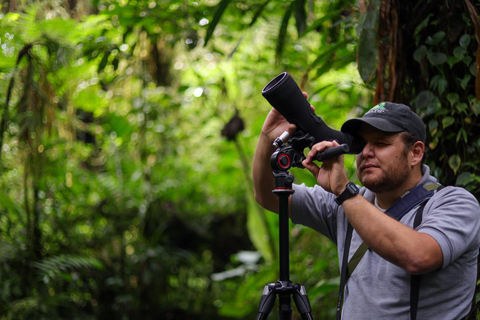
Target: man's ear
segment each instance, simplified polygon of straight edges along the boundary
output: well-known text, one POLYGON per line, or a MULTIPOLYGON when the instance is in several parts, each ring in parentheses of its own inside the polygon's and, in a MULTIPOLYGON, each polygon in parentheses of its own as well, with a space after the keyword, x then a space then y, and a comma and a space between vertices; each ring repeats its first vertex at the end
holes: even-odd
POLYGON ((411 150, 412 154, 411 165, 414 166, 415 166, 422 163, 423 155, 424 155, 425 147, 424 143, 420 141, 418 141, 414 143, 411 150))

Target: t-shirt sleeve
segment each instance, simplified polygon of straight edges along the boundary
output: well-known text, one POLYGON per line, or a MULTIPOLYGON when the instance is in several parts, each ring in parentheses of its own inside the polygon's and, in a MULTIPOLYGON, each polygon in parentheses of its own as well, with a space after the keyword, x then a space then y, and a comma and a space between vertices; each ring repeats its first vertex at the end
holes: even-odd
POLYGON ((291 218, 292 222, 310 227, 327 237, 337 245, 337 219, 336 215, 339 207, 334 201, 335 197, 333 194, 326 191, 319 186, 307 187, 303 184, 301 185, 294 185, 293 188, 295 192, 292 196, 291 218))
POLYGON ((444 259, 442 268, 446 267, 464 253, 470 249, 478 247, 478 235, 480 228, 480 209, 479 204, 473 195, 461 188, 455 187, 446 187, 435 194, 426 204, 422 221, 417 231, 431 235, 440 245, 444 259))

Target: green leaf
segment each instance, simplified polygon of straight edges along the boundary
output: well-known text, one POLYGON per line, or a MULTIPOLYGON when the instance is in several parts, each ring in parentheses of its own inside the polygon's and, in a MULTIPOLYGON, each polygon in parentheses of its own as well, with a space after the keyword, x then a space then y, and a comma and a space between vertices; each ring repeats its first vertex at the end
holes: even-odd
POLYGON ((471 182, 473 181, 473 177, 472 173, 468 172, 462 172, 462 173, 458 175, 455 184, 458 186, 465 186, 471 182))
POLYGON ((275 53, 276 53, 276 62, 280 61, 287 33, 287 31, 288 23, 295 5, 295 2, 292 2, 286 11, 283 17, 282 22, 280 26, 278 35, 275 53))
POLYGON ((468 108, 468 107, 466 103, 457 103, 459 104, 455 104, 457 105, 455 106, 458 111, 462 113, 466 111, 468 108))
POLYGON ((457 144, 462 137, 465 142, 466 143, 468 142, 467 135, 467 134, 464 128, 462 128, 458 131, 456 139, 457 144))
POLYGON ((434 150, 438 144, 439 140, 438 138, 434 138, 429 144, 429 148, 432 150, 434 150))
MULTIPOLYGON (((322 63, 322 64, 318 71, 317 70, 318 76, 329 70, 333 66, 335 58, 339 59, 341 58, 337 56, 340 49, 344 47, 352 41, 347 39, 343 41, 338 42, 321 49, 325 50, 321 52, 315 60, 310 66, 311 70, 319 64, 322 63)), ((351 59, 348 59, 348 63, 353 62, 355 57, 351 57, 351 59)))
POLYGON ((453 51, 454 56, 460 59, 462 59, 464 56, 466 52, 466 49, 462 47, 458 46, 459 47, 456 47, 453 51))
POLYGON ((257 20, 261 15, 262 14, 264 9, 266 6, 270 1, 271 0, 266 0, 258 9, 255 13, 253 17, 251 23, 250 21, 249 27, 253 26, 257 20))
POLYGON ((476 99, 473 99, 470 104, 471 109, 477 117, 480 113, 480 100, 476 99))
POLYGON ((459 95, 456 93, 448 93, 447 96, 447 100, 450 102, 451 106, 455 105, 459 100, 459 95))
POLYGON ((453 66, 460 61, 461 61, 461 58, 458 58, 454 56, 448 56, 447 61, 448 65, 451 67, 453 66))
POLYGON ((469 34, 465 34, 461 36, 459 42, 461 47, 467 49, 470 42, 471 38, 469 34))
POLYGON ((469 71, 471 75, 475 76, 476 74, 476 64, 471 64, 469 68, 469 71))
POLYGON ((435 45, 439 43, 445 38, 446 34, 444 31, 440 31, 436 33, 431 37, 429 36, 426 41, 427 44, 431 45, 435 45))
POLYGON ((437 114, 441 109, 441 104, 437 96, 434 95, 431 91, 425 90, 424 90, 417 95, 415 99, 415 104, 417 108, 425 112, 426 115, 430 115, 437 114))
POLYGON ((464 55, 463 61, 466 66, 470 66, 472 61, 472 57, 469 55, 465 56, 464 55))
POLYGON ((454 123, 455 122, 455 118, 451 117, 446 117, 442 119, 442 124, 444 129, 448 127, 454 123))
POLYGON ((294 15, 296 23, 297 32, 299 36, 303 34, 306 30, 307 24, 306 20, 307 20, 305 9, 305 0, 295 0, 295 6, 294 15))
POLYGON ((221 0, 221 2, 217 5, 217 9, 214 14, 214 16, 208 27, 205 39, 205 43, 204 45, 205 47, 208 43, 213 34, 213 33, 223 14, 231 1, 232 0, 221 0))
POLYGON ((380 0, 373 0, 369 6, 369 9, 372 8, 375 10, 370 10, 361 15, 358 29, 360 34, 358 48, 358 69, 363 81, 367 83, 372 80, 376 72, 378 56, 377 43, 377 27, 379 16, 380 5, 380 0))
POLYGON ((467 74, 461 79, 458 79, 460 82, 461 87, 464 89, 466 89, 471 78, 471 75, 467 74))
POLYGON ((427 54, 427 47, 424 45, 422 45, 416 49, 413 55, 415 61, 420 62, 424 59, 427 54))
POLYGON ((429 129, 432 134, 433 135, 434 135, 436 130, 438 127, 438 121, 434 119, 433 119, 429 121, 428 125, 429 129))
POLYGON ((431 79, 430 86, 431 88, 438 91, 440 95, 444 92, 447 86, 447 81, 443 75, 436 75, 431 79))
POLYGON ((447 56, 445 53, 441 52, 434 52, 429 50, 427 53, 427 57, 430 63, 434 66, 440 65, 446 62, 447 60, 447 56))
POLYGON ((107 64, 109 56, 110 56, 111 52, 112 51, 105 51, 103 57, 101 60, 98 66, 97 72, 99 73, 103 71, 107 64))
POLYGON ((307 34, 313 31, 315 31, 322 27, 322 26, 325 22, 329 22, 335 18, 339 16, 342 10, 332 10, 323 14, 326 14, 325 15, 312 22, 307 28, 305 32, 300 36, 303 37, 307 34))
POLYGON ((460 167, 461 163, 461 159, 459 155, 455 154, 451 156, 450 156, 448 161, 449 167, 454 171, 455 175, 456 173, 460 167))

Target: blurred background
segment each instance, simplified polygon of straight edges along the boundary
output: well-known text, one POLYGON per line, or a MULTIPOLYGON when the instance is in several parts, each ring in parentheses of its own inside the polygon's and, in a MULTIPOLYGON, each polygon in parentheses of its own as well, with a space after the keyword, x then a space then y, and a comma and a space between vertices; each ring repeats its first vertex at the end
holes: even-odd
MULTIPOLYGON (((264 286, 278 279, 278 216, 259 207, 254 200, 250 166, 263 122, 271 107, 261 95, 262 88, 279 73, 287 70, 307 94, 316 111, 330 127, 338 130, 346 119, 357 116, 381 100, 405 102, 421 114, 428 126, 429 164, 442 183, 464 186, 479 198, 479 148, 480 81, 477 85, 478 6, 466 1, 436 1, 338 0, 195 1, 173 0, 53 0, 43 1, 9 0, 0 4, 0 319, 254 319, 264 286)), ((316 319, 333 319, 339 274, 335 246, 311 230, 291 224, 291 280, 305 285, 316 319)), ((312 185, 316 182, 306 170, 291 169, 297 181, 312 185)), ((353 155, 345 157, 351 180, 356 181, 353 155)))

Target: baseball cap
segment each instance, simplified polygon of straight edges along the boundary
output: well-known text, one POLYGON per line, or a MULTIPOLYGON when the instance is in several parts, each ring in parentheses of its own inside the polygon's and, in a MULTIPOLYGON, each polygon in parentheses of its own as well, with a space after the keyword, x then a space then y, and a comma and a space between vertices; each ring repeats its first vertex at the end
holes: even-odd
POLYGON ((347 120, 342 127, 340 131, 354 135, 358 134, 361 124, 366 123, 381 131, 393 133, 407 131, 424 143, 426 139, 426 128, 421 118, 411 110, 409 106, 402 104, 390 102, 382 102, 372 108, 361 118, 347 120))

